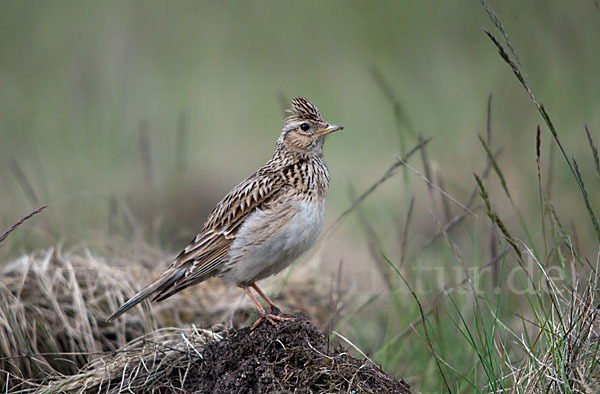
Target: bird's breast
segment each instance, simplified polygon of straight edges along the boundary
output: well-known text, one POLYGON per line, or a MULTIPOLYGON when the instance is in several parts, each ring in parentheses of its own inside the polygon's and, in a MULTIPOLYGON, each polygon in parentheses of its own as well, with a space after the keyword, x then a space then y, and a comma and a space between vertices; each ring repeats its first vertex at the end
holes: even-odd
POLYGON ((281 233, 290 249, 297 248, 301 253, 308 249, 316 240, 322 227, 324 212, 324 201, 319 201, 316 199, 304 199, 294 203, 296 214, 292 216, 287 224, 282 226, 281 233))
POLYGON ((263 210, 257 210, 248 217, 240 229, 230 249, 229 256, 229 262, 224 267, 221 274, 227 281, 239 284, 249 284, 279 272, 286 267, 314 244, 321 230, 324 216, 324 199, 317 200, 313 199, 285 198, 275 205, 263 210))

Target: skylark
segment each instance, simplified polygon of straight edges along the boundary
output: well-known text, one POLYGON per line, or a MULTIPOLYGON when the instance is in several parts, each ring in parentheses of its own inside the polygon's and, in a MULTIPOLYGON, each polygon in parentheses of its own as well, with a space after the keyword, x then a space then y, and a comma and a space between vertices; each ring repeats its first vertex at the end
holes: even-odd
POLYGON ((153 301, 160 301, 186 288, 217 275, 243 289, 262 315, 253 326, 254 329, 264 318, 276 326, 275 320, 289 320, 276 314, 278 310, 275 305, 255 283, 278 272, 286 267, 314 244, 322 227, 329 174, 323 155, 323 144, 327 135, 344 127, 328 123, 313 104, 305 98, 298 97, 292 100, 292 115, 284 120, 282 131, 276 143, 274 155, 264 166, 238 185, 219 202, 210 214, 201 231, 177 257, 160 277, 140 291, 111 315, 108 321, 113 320, 148 297, 153 295, 153 301), (253 288, 269 306, 272 313, 267 313, 249 289, 253 288))

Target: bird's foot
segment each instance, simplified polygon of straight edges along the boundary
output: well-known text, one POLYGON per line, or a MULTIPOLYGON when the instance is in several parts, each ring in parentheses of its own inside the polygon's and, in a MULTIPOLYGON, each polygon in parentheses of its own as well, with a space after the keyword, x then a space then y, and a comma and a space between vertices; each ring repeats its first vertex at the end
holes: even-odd
POLYGON ((265 320, 272 324, 274 327, 278 327, 278 323, 276 321, 282 322, 285 321, 294 321, 294 318, 290 317, 279 316, 280 311, 277 307, 271 310, 274 313, 266 313, 259 317, 251 327, 252 332, 255 329, 265 320))

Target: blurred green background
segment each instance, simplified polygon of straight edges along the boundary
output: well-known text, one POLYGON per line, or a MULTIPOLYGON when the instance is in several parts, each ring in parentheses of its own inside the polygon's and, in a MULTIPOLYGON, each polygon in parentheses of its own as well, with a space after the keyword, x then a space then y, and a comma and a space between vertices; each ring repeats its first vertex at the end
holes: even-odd
MULTIPOLYGON (((152 195, 177 198, 192 192, 203 195, 198 211, 179 216, 189 228, 197 228, 211 205, 233 186, 270 157, 289 98, 299 95, 312 99, 330 121, 345 124, 346 130, 328 141, 326 155, 332 175, 329 217, 348 205, 347 188, 351 183, 360 191, 394 161, 393 156, 414 145, 417 133, 434 138, 429 148, 429 159, 443 171, 449 190, 455 194, 472 183, 471 173, 484 159, 475 134, 485 134, 486 97, 493 92, 493 146, 505 146, 502 161, 517 174, 511 179, 520 194, 536 193, 522 174, 534 174, 535 125, 540 122, 539 116, 481 29, 493 25, 477 1, 449 2, 390 2, 376 4, 362 1, 266 2, 37 2, 3 1, 0 6, 0 185, 0 224, 9 225, 21 214, 41 203, 48 203, 51 234, 56 237, 77 238, 90 229, 106 229, 110 195, 137 205, 152 195), (372 75, 375 67, 396 93, 406 120, 397 128, 392 105, 372 75), (14 177, 17 164, 28 181, 37 201, 14 177)), ((592 1, 583 1, 574 6, 561 1, 493 2, 503 20, 534 88, 545 104, 572 152, 586 147, 569 141, 581 141, 584 122, 598 130, 600 89, 597 67, 600 63, 598 10, 592 1)), ((155 205, 155 215, 171 217, 169 203, 155 205)), ((384 219, 397 202, 397 197, 388 204, 378 201, 384 219)), ((417 194, 422 184, 408 186, 417 194)))
MULTIPOLYGON (((1 251, 3 257, 59 241, 86 242, 98 235, 129 231, 124 222, 140 224, 146 236, 173 253, 200 228, 208 211, 229 189, 269 159, 291 97, 304 96, 315 102, 327 120, 345 125, 345 130, 330 137, 324 150, 332 177, 327 216, 328 224, 350 205, 349 187, 360 193, 379 178, 396 158, 417 144, 419 135, 433 138, 426 149, 434 181, 463 203, 467 201, 474 187, 472 172, 482 172, 487 160, 476 134, 485 135, 487 97, 492 94, 492 149, 503 149, 498 159, 516 202, 527 222, 538 223, 540 214, 535 161, 535 131, 542 118, 482 30, 494 26, 479 1, 317 1, 285 2, 272 0, 255 2, 67 1, 46 2, 0 1, 0 228, 5 228, 42 203, 51 206, 36 220, 40 225, 26 224, 8 238, 1 251), (385 89, 395 92, 396 108, 385 89)), ((584 123, 600 143, 600 46, 600 10, 593 0, 572 1, 491 1, 506 28, 530 84, 552 117, 567 151, 579 158, 596 209, 599 188, 584 131, 584 123)), ((375 192, 362 206, 391 259, 398 257, 398 224, 405 216, 411 196, 417 199, 409 243, 418 245, 439 229, 429 212, 443 216, 441 200, 414 174, 405 170, 375 192)), ((551 192, 557 210, 565 215, 584 253, 594 256, 596 246, 591 226, 575 183, 557 152, 550 163, 550 135, 542 125, 542 169, 554 167, 551 192)), ((341 261, 366 273, 374 271, 361 227, 354 215, 337 229, 325 253, 333 268, 341 261)), ((498 209, 510 206, 506 197, 497 193, 498 209)), ((519 222, 509 209, 504 219, 510 224, 519 222)), ((498 190, 498 179, 491 177, 488 188, 498 190)), ((421 171, 423 164, 418 156, 410 161, 421 171)), ((534 239, 541 239, 536 223, 532 227, 534 239)), ((453 214, 461 210, 450 204, 453 214)))

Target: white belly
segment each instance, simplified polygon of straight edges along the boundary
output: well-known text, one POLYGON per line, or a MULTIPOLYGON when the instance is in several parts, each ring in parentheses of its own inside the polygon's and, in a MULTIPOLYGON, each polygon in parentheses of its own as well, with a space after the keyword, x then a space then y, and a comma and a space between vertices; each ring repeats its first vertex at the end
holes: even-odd
POLYGON ((324 203, 318 203, 307 201, 296 201, 292 207, 282 210, 274 208, 268 211, 256 211, 245 221, 238 233, 229 251, 229 261, 224 266, 220 274, 227 282, 238 284, 249 284, 279 272, 286 267, 313 245, 317 238, 321 229, 324 215, 324 203))

